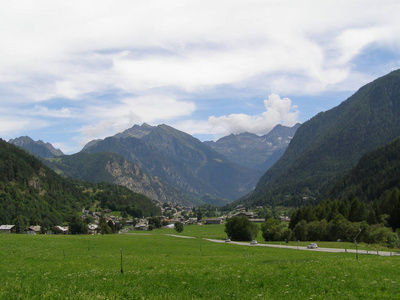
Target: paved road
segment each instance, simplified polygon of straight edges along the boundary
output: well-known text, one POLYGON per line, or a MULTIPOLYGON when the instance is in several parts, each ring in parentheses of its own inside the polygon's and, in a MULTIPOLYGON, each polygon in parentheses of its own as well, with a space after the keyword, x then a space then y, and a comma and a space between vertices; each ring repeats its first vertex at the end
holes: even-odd
MULTIPOLYGON (((233 241, 228 243, 232 244, 241 245, 256 247, 265 247, 282 248, 299 250, 312 251, 326 252, 339 253, 356 253, 356 249, 348 249, 328 248, 308 249, 307 247, 301 246, 278 245, 272 244, 263 244, 251 245, 247 242, 235 242, 233 241)), ((383 256, 400 256, 400 252, 375 251, 363 250, 357 250, 359 255, 360 254, 380 255, 383 256)), ((223 240, 209 239, 203 239, 212 242, 221 243, 225 243, 225 241, 223 240)))

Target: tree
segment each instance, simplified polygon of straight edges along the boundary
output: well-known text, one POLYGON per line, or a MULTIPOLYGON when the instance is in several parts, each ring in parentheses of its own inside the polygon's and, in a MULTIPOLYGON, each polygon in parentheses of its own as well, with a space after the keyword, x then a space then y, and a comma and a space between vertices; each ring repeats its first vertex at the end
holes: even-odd
POLYGON ((288 241, 293 239, 293 234, 291 229, 290 228, 286 228, 285 224, 281 223, 278 219, 269 218, 261 225, 262 235, 265 241, 281 241, 286 240, 288 241))
POLYGON ((100 233, 103 235, 106 234, 111 234, 112 232, 111 228, 109 226, 105 217, 104 213, 102 213, 99 220, 100 233))
POLYGON ((86 234, 88 229, 87 224, 83 222, 81 218, 79 216, 75 215, 74 215, 69 223, 69 232, 72 234, 86 234))
POLYGON ((243 216, 236 216, 226 220, 225 231, 230 238, 235 241, 250 241, 256 238, 258 234, 259 229, 257 225, 249 221, 247 217, 243 216))
POLYGON ((307 240, 307 222, 304 220, 302 220, 298 223, 297 223, 293 231, 296 239, 299 240, 303 240, 301 241, 307 240))
POLYGON ((184 227, 182 223, 180 222, 176 222, 174 226, 176 231, 179 233, 181 233, 183 231, 184 227))
POLYGON ((110 228, 112 233, 115 233, 116 228, 114 222, 111 220, 110 219, 107 223, 107 224, 110 228))
POLYGON ((154 225, 155 228, 161 228, 162 226, 162 224, 160 219, 161 218, 157 217, 154 216, 149 219, 149 224, 154 225))

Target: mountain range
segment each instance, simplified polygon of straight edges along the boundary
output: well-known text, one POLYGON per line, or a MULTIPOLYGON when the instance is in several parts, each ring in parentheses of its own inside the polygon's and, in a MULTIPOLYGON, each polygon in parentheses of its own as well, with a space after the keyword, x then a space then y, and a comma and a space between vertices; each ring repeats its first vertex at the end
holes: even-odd
MULTIPOLYGON (((351 193, 365 189, 376 192, 364 193, 368 197, 376 197, 388 187, 397 185, 397 179, 392 180, 380 174, 382 189, 372 179, 370 170, 368 181, 362 174, 356 177, 354 169, 365 160, 363 157, 375 151, 387 153, 386 146, 400 136, 400 69, 377 79, 361 88, 353 95, 333 109, 320 113, 301 125, 297 124, 291 128, 279 125, 268 134, 261 137, 248 133, 227 136, 215 142, 202 142, 187 134, 166 125, 151 126, 147 124, 137 125, 111 137, 92 141, 85 146, 81 153, 70 156, 58 156, 48 159, 52 168, 67 176, 82 177, 95 182, 102 181, 114 182, 128 186, 161 201, 167 199, 181 202, 188 201, 196 205, 204 203, 219 205, 238 199, 234 204, 245 204, 249 207, 260 205, 294 205, 299 206, 309 203, 316 203, 329 197, 343 197, 342 190, 351 193), (278 158, 275 164, 269 167, 278 158)), ((396 172, 375 166, 377 174, 396 172)), ((23 147, 30 143, 21 143, 23 147)), ((390 158, 381 158, 383 162, 390 158)))
POLYGON ((225 156, 232 161, 240 165, 265 172, 281 157, 289 144, 300 124, 298 122, 295 126, 291 127, 284 126, 279 124, 274 127, 269 133, 262 136, 247 132, 239 134, 232 134, 215 141, 208 141, 203 142, 219 153, 225 156))
POLYGON ((163 202, 175 202, 185 204, 198 205, 202 204, 223 205, 251 191, 267 165, 278 159, 285 149, 298 126, 290 127, 278 125, 268 134, 261 137, 250 133, 246 133, 225 137, 215 142, 202 142, 187 134, 166 125, 152 126, 145 123, 140 126, 136 125, 120 133, 102 140, 93 140, 86 145, 80 153, 69 155, 64 155, 60 152, 49 155, 48 145, 41 141, 35 142, 26 136, 9 141, 39 157, 45 158, 44 162, 61 175, 91 182, 108 182, 125 186, 138 193, 142 193, 155 200, 163 202))
POLYGON ((237 165, 225 157, 190 135, 166 125, 151 126, 144 124, 140 126, 134 126, 120 134, 90 143, 84 147, 83 151, 88 153, 109 152, 117 154, 134 163, 141 169, 147 173, 158 177, 201 203, 221 203, 233 200, 250 192, 254 187, 262 172, 237 165))
POLYGON ((241 199, 236 203, 245 203, 250 206, 256 205, 271 204, 300 205, 311 199, 318 201, 327 196, 337 180, 357 164, 361 157, 365 154, 392 141, 400 135, 400 70, 396 70, 360 88, 356 93, 336 107, 328 111, 320 113, 299 127, 284 154, 261 178, 253 192, 241 199))

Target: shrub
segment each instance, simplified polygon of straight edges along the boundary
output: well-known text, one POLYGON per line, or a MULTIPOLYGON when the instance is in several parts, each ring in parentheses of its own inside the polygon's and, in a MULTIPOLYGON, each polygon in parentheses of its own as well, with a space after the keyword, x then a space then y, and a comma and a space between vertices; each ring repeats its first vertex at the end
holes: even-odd
POLYGON ((235 216, 227 220, 225 224, 225 231, 230 238, 235 241, 250 241, 256 238, 258 234, 259 229, 257 225, 249 221, 247 217, 243 216, 235 216))
POLYGON ((176 231, 179 233, 181 233, 183 231, 184 227, 182 223, 180 222, 176 222, 174 226, 176 231))
POLYGON ((293 234, 291 229, 290 228, 286 228, 285 224, 283 224, 278 220, 271 218, 269 218, 261 225, 262 235, 265 241, 275 241, 292 240, 293 238, 293 234))

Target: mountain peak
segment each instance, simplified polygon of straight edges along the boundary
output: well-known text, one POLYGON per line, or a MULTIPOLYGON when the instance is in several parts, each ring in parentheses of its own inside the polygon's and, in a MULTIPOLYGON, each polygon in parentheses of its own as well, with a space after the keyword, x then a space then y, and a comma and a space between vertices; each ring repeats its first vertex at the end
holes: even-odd
POLYGON ((140 126, 135 124, 134 126, 128 129, 127 129, 121 133, 114 135, 114 137, 118 139, 123 138, 132 137, 140 139, 150 133, 155 127, 152 126, 146 123, 144 123, 140 126))
POLYGON ((43 142, 42 140, 35 141, 29 137, 27 136, 22 136, 14 139, 10 139, 8 143, 13 144, 28 151, 29 152, 37 156, 44 158, 51 158, 64 155, 64 153, 59 149, 54 148, 52 144, 43 142))
POLYGON ((285 150, 293 136, 299 125, 299 123, 292 127, 289 127, 278 124, 267 134, 260 136, 253 133, 245 132, 238 134, 233 134, 221 138, 215 142, 203 142, 216 151, 230 159, 230 160, 243 166, 255 169, 262 171, 266 171, 272 164, 278 160, 285 150))

